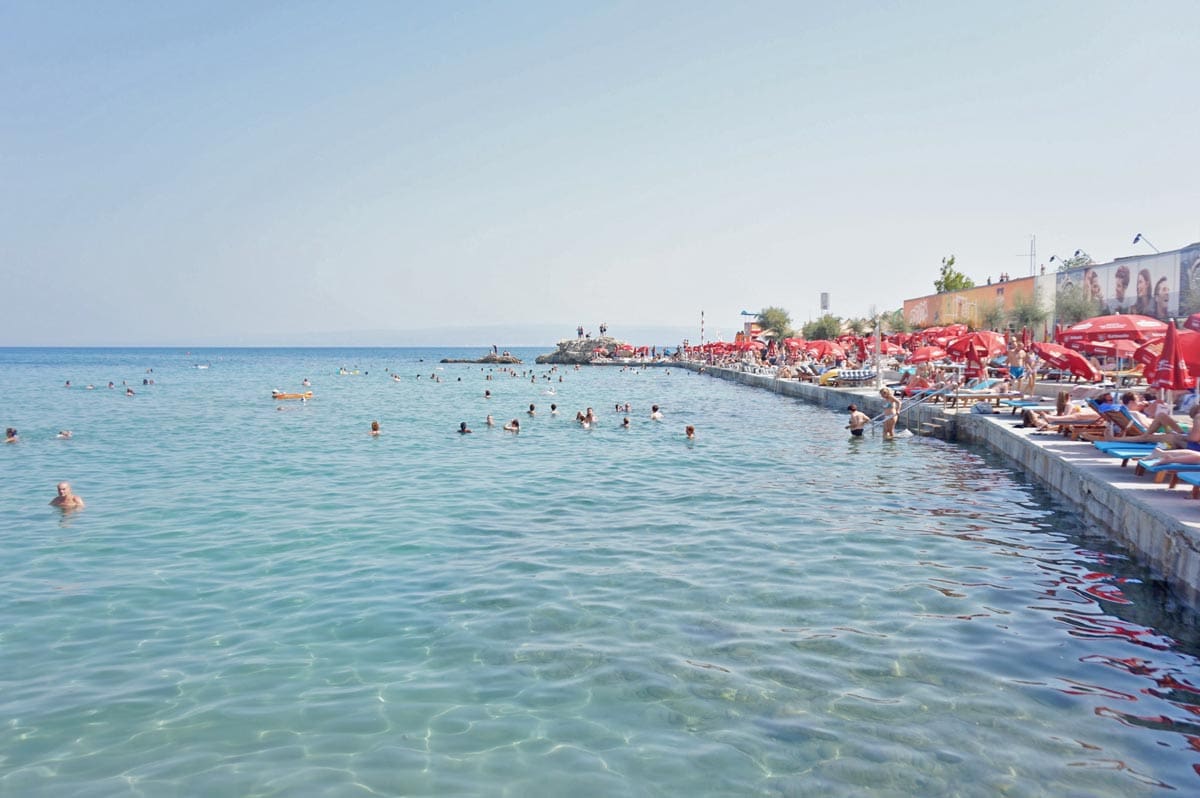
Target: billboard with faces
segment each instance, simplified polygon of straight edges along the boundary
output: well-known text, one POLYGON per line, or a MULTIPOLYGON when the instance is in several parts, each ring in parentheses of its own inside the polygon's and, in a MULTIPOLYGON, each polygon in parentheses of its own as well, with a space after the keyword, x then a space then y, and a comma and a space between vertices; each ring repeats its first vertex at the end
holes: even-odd
POLYGON ((1200 244, 1194 244, 1179 251, 1180 270, 1178 315, 1182 317, 1188 316, 1194 313, 1200 313, 1200 244))
MULTIPOLYGON (((1069 286, 1078 286, 1098 303, 1101 315, 1120 313, 1144 315, 1164 320, 1174 317, 1180 312, 1181 259, 1179 251, 1127 258, 1108 264, 1096 264, 1057 273, 1057 287, 1060 291, 1069 286)), ((1200 288, 1200 270, 1195 284, 1200 288)))

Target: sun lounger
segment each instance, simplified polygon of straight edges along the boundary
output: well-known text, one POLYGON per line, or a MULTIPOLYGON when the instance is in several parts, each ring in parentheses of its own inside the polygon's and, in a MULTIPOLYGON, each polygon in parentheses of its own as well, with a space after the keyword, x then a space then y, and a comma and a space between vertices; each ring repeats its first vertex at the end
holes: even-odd
POLYGON ((960 391, 948 396, 946 400, 949 407, 973 405, 982 401, 990 403, 998 409, 1002 401, 1009 400, 1018 400, 1024 395, 1018 392, 1006 392, 1002 393, 989 391, 973 392, 960 391))
POLYGON ((1004 399, 999 402, 999 405, 1008 406, 1012 408, 1011 413, 1015 415, 1018 411, 1038 407, 1041 405, 1041 401, 1034 399, 1004 399))
MULTIPOLYGON (((1103 455, 1121 460, 1121 467, 1125 467, 1130 460, 1138 460, 1150 457, 1155 450, 1153 444, 1143 445, 1135 443, 1130 443, 1123 446, 1115 445, 1098 449, 1103 455)), ((1119 442, 1113 441, 1108 443, 1116 444, 1119 442)))
POLYGON ((1155 482, 1162 482, 1165 478, 1169 480, 1168 487, 1173 489, 1178 483, 1180 473, 1200 473, 1200 464, 1191 464, 1168 462, 1159 462, 1151 458, 1138 461, 1134 474, 1139 476, 1146 473, 1155 474, 1155 482))
POLYGON ((844 385, 859 384, 876 379, 876 372, 872 369, 840 369, 836 377, 836 381, 839 386, 844 385))
POLYGON ((1194 499, 1200 498, 1200 472, 1183 472, 1178 474, 1178 480, 1191 486, 1191 498, 1194 499))

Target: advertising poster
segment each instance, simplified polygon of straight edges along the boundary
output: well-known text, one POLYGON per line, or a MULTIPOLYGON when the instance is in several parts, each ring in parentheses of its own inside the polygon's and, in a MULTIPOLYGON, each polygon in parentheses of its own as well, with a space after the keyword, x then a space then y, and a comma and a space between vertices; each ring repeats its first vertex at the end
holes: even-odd
POLYGON ((1154 255, 1126 258, 1107 264, 1096 264, 1059 273, 1057 277, 1057 287, 1060 292, 1070 286, 1078 286, 1098 302, 1100 315, 1117 314, 1137 314, 1165 320, 1178 315, 1180 306, 1180 252, 1171 252, 1154 255))

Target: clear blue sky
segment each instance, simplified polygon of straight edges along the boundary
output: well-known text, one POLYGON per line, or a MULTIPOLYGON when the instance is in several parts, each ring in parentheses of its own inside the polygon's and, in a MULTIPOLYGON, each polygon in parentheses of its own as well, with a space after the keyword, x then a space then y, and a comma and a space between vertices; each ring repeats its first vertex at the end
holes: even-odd
POLYGON ((1099 261, 1150 250, 1130 242, 1141 231, 1162 251, 1200 240, 1200 101, 1197 97, 1200 2, 817 3, 813 2, 67 3, 29 1, 0 6, 0 270, 5 296, 0 345, 269 344, 295 340, 378 343, 378 332, 451 326, 453 342, 486 344, 533 324, 550 324, 537 343, 606 321, 614 334, 650 323, 695 330, 704 309, 708 331, 734 332, 740 310, 782 305, 798 323, 817 315, 818 292, 829 291, 835 314, 853 318, 930 292, 942 257, 953 253, 969 277, 1029 274, 1029 237, 1036 234, 1038 262, 1082 248, 1099 261))

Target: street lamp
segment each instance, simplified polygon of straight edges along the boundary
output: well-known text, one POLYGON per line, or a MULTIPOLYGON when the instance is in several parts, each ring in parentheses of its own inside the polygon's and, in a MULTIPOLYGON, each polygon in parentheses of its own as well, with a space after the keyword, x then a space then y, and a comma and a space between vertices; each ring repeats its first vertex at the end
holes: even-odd
POLYGON ((1157 253, 1160 253, 1159 249, 1155 246, 1139 232, 1135 236, 1132 243, 1136 244, 1140 242, 1145 243, 1150 247, 1157 253))

